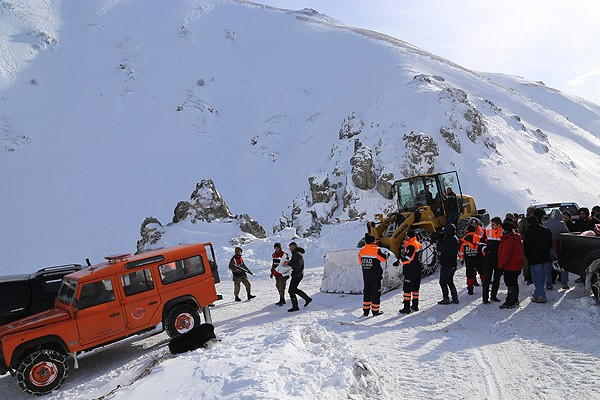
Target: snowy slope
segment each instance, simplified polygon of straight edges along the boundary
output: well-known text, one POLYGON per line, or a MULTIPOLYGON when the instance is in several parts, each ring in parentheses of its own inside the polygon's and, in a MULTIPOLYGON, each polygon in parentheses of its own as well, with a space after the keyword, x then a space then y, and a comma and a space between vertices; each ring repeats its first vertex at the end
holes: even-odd
POLYGON ((511 84, 501 77, 473 72, 393 38, 348 26, 309 10, 287 11, 237 1, 193 0, 172 2, 99 0, 89 1, 10 0, 0 3, 0 45, 4 54, 0 63, 0 249, 0 274, 91 258, 95 263, 104 255, 135 248, 141 222, 150 215, 169 223, 176 202, 186 199, 198 181, 211 177, 234 213, 248 213, 269 231, 284 213, 289 220, 293 201, 303 209, 297 223, 306 232, 312 213, 345 220, 357 216, 342 205, 342 194, 349 194, 356 212, 366 217, 392 203, 373 190, 358 190, 350 177, 355 138, 372 151, 376 177, 391 174, 397 179, 410 172, 459 170, 464 191, 477 197, 478 205, 499 213, 522 210, 533 201, 568 199, 587 205, 598 203, 599 148, 598 107, 552 91, 527 91, 523 84, 511 84), (310 175, 339 179, 338 199, 316 205, 307 197, 310 175), (411 132, 429 138, 439 153, 428 160, 412 147, 411 132), (361 131, 356 137, 340 139, 340 130, 351 115, 361 131), (453 149, 439 131, 444 128, 460 146, 460 153, 453 149), (467 112, 477 121, 478 125, 464 119, 467 112), (569 112, 559 109, 569 101, 569 112))

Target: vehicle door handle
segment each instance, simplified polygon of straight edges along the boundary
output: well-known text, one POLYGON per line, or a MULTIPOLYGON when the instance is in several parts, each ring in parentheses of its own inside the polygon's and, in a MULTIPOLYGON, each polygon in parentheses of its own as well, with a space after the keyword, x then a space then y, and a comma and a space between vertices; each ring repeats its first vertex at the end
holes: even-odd
POLYGON ((110 313, 109 317, 114 317, 120 315, 120 314, 118 311, 117 313, 111 314, 110 313))
POLYGON ((158 301, 153 301, 149 303, 147 304, 149 305, 154 305, 158 303, 158 301))

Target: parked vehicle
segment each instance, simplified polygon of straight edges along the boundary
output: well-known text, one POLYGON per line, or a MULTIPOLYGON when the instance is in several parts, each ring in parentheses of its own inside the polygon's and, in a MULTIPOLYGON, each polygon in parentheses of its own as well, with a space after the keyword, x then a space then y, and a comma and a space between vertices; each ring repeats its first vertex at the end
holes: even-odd
POLYGON ((68 375, 69 366, 68 357, 74 358, 74 367, 78 369, 77 354, 144 332, 160 332, 163 328, 171 337, 187 332, 200 323, 200 310, 207 324, 211 322, 209 305, 217 299, 211 266, 215 259, 212 243, 202 243, 172 247, 132 256, 127 253, 105 257, 107 262, 88 267, 64 277, 54 307, 49 310, 0 326, 0 375, 10 372, 25 392, 39 395, 47 393, 59 387, 68 375))
POLYGON ((559 254, 559 264, 562 269, 580 276, 584 276, 586 281, 586 287, 592 291, 596 299, 600 300, 600 236, 581 236, 575 233, 564 233, 560 235, 561 250, 559 254))
POLYGON ((32 274, 23 274, 0 277, 0 326, 35 313, 51 309, 54 305, 63 277, 68 274, 75 272, 81 269, 81 265, 77 264, 70 264, 65 265, 43 268, 32 274))
POLYGON ((576 220, 580 218, 579 217, 578 211, 580 207, 577 203, 573 202, 557 202, 553 203, 544 203, 536 204, 532 205, 532 207, 544 209, 545 213, 548 217, 553 210, 559 210, 561 214, 568 210, 572 215, 572 220, 576 220))

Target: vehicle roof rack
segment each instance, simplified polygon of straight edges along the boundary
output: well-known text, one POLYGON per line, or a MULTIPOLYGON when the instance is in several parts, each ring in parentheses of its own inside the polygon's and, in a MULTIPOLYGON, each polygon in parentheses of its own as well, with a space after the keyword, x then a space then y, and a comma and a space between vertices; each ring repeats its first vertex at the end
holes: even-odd
POLYGON ((122 261, 130 257, 132 255, 129 253, 123 253, 121 254, 116 254, 103 257, 108 261, 109 264, 117 263, 116 262, 122 261))
POLYGON ((40 269, 36 272, 32 274, 35 277, 40 277, 42 276, 54 274, 60 272, 71 269, 77 269, 77 270, 81 269, 81 265, 79 264, 66 264, 64 265, 63 265, 47 267, 40 269))

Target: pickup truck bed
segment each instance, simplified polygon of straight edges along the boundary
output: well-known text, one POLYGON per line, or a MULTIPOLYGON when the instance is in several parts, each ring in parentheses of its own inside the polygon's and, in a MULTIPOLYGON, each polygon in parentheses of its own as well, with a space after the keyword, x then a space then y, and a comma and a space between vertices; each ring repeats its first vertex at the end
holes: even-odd
POLYGON ((562 268, 569 272, 582 276, 586 278, 586 284, 592 291, 598 300, 600 300, 600 236, 581 236, 576 233, 564 233, 560 235, 561 245, 561 250, 559 254, 559 263, 562 268))

